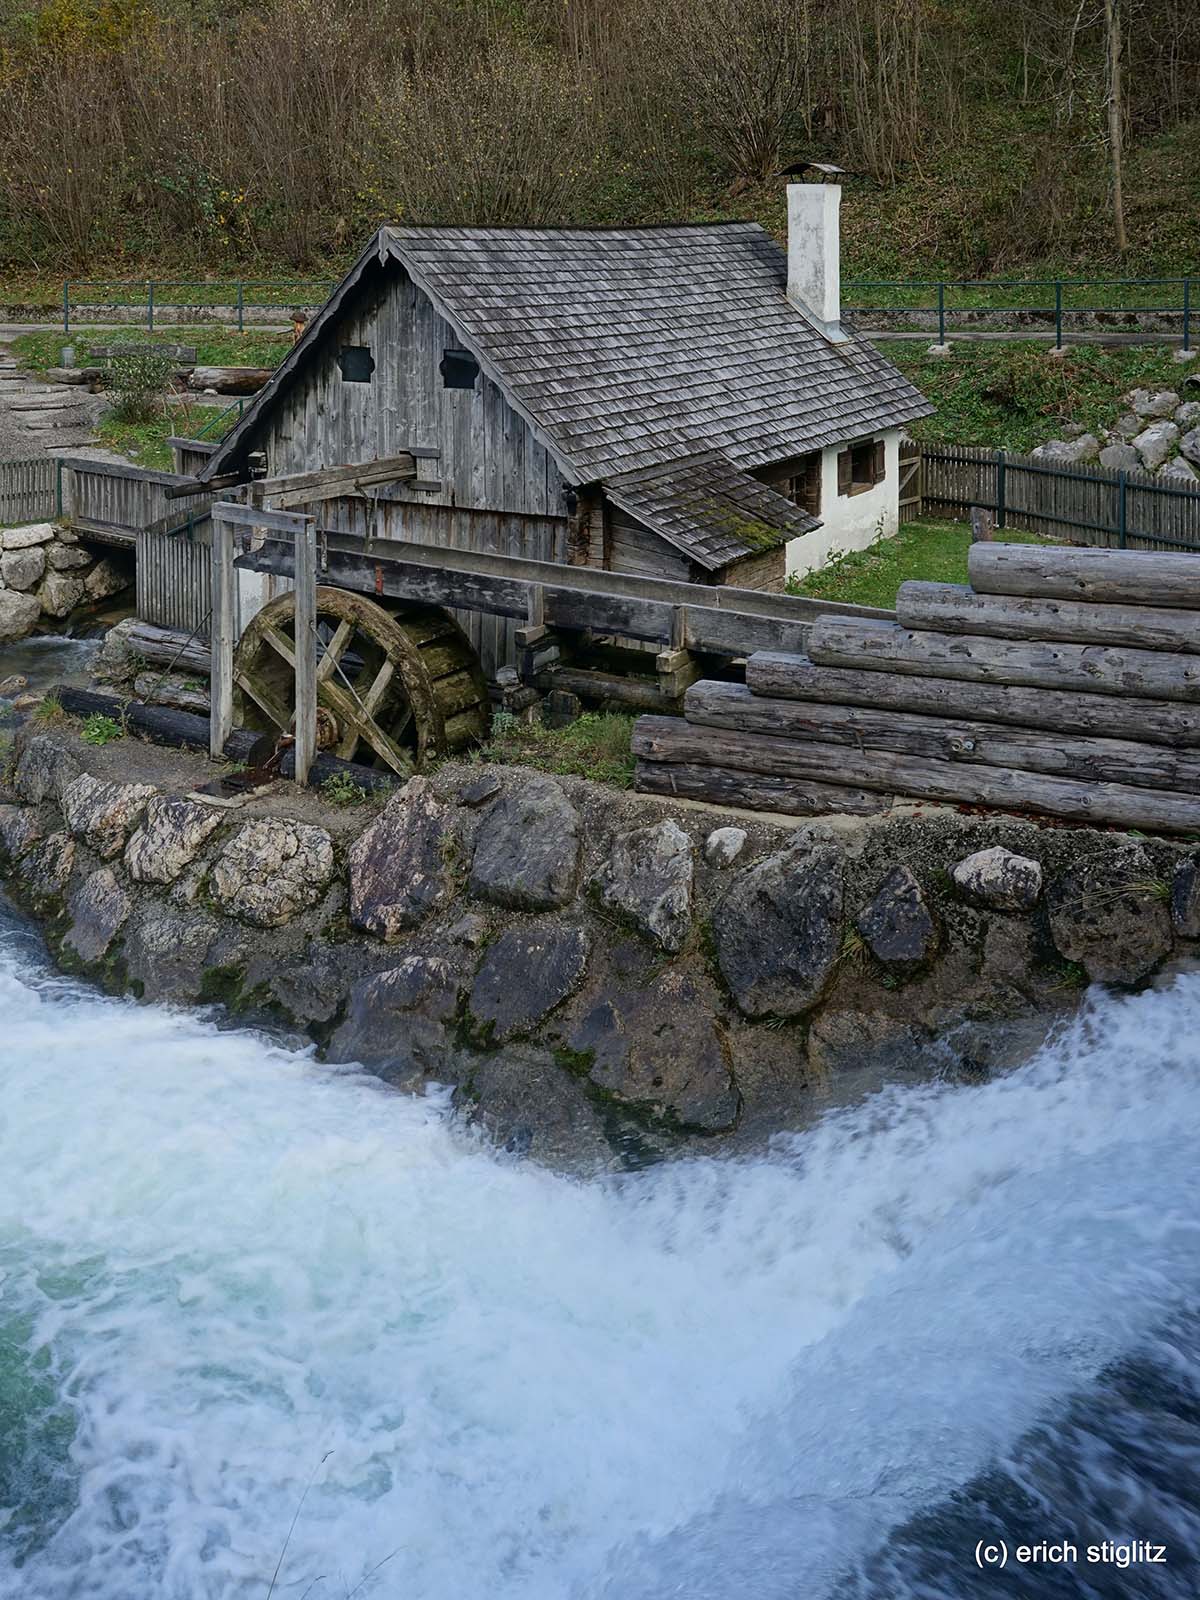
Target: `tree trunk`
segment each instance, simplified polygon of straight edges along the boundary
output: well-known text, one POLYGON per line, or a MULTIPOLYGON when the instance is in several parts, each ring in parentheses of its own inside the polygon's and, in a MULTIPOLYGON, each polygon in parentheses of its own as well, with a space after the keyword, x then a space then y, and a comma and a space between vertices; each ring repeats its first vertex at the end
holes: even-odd
POLYGON ((1123 254, 1128 246, 1124 215, 1123 190, 1123 135, 1124 109, 1122 79, 1122 59, 1123 49, 1119 0, 1104 0, 1104 12, 1108 67, 1108 88, 1107 105, 1112 187, 1114 239, 1117 250, 1123 254))

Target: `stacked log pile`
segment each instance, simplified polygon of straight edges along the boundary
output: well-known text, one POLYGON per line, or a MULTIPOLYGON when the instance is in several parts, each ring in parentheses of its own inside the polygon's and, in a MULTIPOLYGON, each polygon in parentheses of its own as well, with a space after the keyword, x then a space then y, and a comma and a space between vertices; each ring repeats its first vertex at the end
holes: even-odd
POLYGON ((701 681, 686 691, 684 719, 645 716, 635 725, 636 787, 644 791, 801 815, 881 812, 899 801, 934 800, 1168 833, 1200 833, 1200 555, 978 543, 969 552, 969 586, 910 581, 899 588, 896 621, 829 616, 812 625, 806 654, 761 652, 748 658, 745 685, 701 681))

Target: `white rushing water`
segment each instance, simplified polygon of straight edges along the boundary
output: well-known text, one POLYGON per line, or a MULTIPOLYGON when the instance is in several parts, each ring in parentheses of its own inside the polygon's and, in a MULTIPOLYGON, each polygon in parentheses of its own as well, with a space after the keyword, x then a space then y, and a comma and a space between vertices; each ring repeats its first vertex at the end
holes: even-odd
MULTIPOLYGON (((578 1182, 497 1156, 462 1133, 438 1100, 417 1101, 188 1015, 105 1000, 46 975, 32 943, 9 930, 0 940, 0 1592, 27 1600, 262 1600, 295 1518, 275 1595, 423 1600, 793 1600, 840 1590, 894 1533, 999 1462, 1018 1463, 1023 1434, 1099 1384, 1112 1362, 1156 1339, 1186 1365, 1195 1356, 1162 1332, 1194 1299, 1200 1272, 1200 1180, 1193 1139, 1200 1120, 1200 979, 1128 1000, 1098 1000, 1081 1024, 1030 1066, 994 1084, 886 1092, 751 1161, 688 1160, 615 1180, 578 1182)), ((1196 1529, 1169 1491, 1123 1497, 1113 1537, 1186 1541, 1196 1529)), ((944 1550, 948 1589, 918 1589, 894 1574, 870 1595, 971 1593, 970 1517, 944 1550)))

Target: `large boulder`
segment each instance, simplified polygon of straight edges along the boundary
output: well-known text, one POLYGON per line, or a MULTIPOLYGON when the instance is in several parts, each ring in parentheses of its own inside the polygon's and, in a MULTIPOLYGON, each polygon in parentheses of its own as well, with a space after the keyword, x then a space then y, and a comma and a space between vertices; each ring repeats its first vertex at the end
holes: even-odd
POLYGON ((216 999, 223 983, 213 980, 218 975, 236 987, 234 975, 245 953, 237 947, 219 951, 216 960, 209 960, 220 938, 221 929, 214 919, 202 915, 190 916, 153 909, 144 918, 126 923, 123 957, 128 977, 136 991, 152 999, 188 1003, 216 999))
POLYGON ((16 864, 16 872, 35 899, 50 901, 61 897, 70 878, 73 868, 76 848, 74 840, 63 831, 51 834, 24 853, 16 864))
POLYGON ((41 606, 36 596, 6 589, 0 591, 0 645, 19 641, 34 632, 41 614, 41 606))
POLYGON ((136 883, 172 884, 194 858, 203 844, 220 825, 222 815, 212 808, 186 799, 157 795, 149 800, 143 822, 130 838, 125 851, 125 866, 136 883))
POLYGON ((1134 985, 1144 979, 1172 952, 1173 935, 1170 911, 1158 888, 1152 863, 1140 847, 1126 846, 1115 851, 1102 851, 1083 859, 1050 884, 1047 893, 1050 931, 1056 949, 1066 960, 1080 964, 1091 981, 1134 985))
POLYGON ((35 809, 27 806, 0 805, 0 846, 9 861, 14 862, 44 836, 44 829, 35 809))
POLYGON ((1182 430, 1189 430, 1200 427, 1200 400, 1190 400, 1184 402, 1175 410, 1173 419, 1182 430))
POLYGON ((211 873, 211 886, 215 900, 227 913, 259 927, 272 927, 285 924, 318 902, 333 876, 334 856, 330 835, 320 828, 286 819, 265 819, 245 824, 223 849, 211 873))
POLYGON ((85 965, 93 965, 103 959, 129 916, 131 905, 130 898, 110 867, 101 867, 88 876, 68 900, 67 909, 72 922, 64 941, 85 965))
POLYGON ((1197 469, 1182 457, 1178 456, 1167 461, 1160 469, 1158 473, 1159 478, 1194 484, 1197 480, 1197 469))
POLYGON ((536 776, 505 792, 484 815, 477 834, 469 884, 472 894, 514 909, 549 910, 565 906, 574 896, 578 878, 580 849, 580 817, 557 784, 548 777, 536 776))
POLYGON ((1180 431, 1175 423, 1165 419, 1151 423, 1132 440, 1145 468, 1150 471, 1156 471, 1173 452, 1180 438, 1180 431))
POLYGON ((952 870, 951 879, 962 897, 972 904, 997 911, 1028 911, 1036 904, 1042 888, 1042 869, 1038 862, 997 845, 974 853, 960 861, 952 870))
POLYGON ((487 1041, 498 1043, 529 1034, 578 987, 585 975, 592 941, 582 928, 560 925, 547 917, 508 930, 488 948, 470 993, 468 1008, 477 1028, 487 1041))
POLYGON ((1179 403, 1180 396, 1172 391, 1153 391, 1146 388, 1136 388, 1123 398, 1134 414, 1141 418, 1154 419, 1170 417, 1179 403))
POLYGON ((1194 464, 1200 466, 1200 426, 1193 426, 1179 439, 1179 447, 1181 454, 1194 464))
POLYGON ((53 523, 38 523, 0 530, 0 548, 6 551, 25 549, 48 544, 56 538, 56 529, 53 523))
POLYGON ((609 857, 591 880, 601 906, 625 917, 670 954, 680 951, 691 925, 694 870, 692 844, 687 834, 670 819, 616 837, 609 857))
POLYGON ((66 572, 90 567, 93 559, 86 550, 56 541, 45 548, 45 560, 53 570, 66 572))
POLYGON ((1107 468, 1126 471, 1141 470, 1143 465, 1141 457, 1133 445, 1126 443, 1110 443, 1099 452, 1099 464, 1107 468))
POLYGON ((0 557, 0 584, 8 590, 25 591, 33 589, 42 579, 46 566, 46 550, 42 547, 33 547, 4 552, 0 557))
POLYGON ((38 600, 42 611, 51 617, 64 618, 88 597, 84 582, 79 578, 50 570, 38 591, 38 600))
POLYGON ((584 1071, 591 1083, 622 1104, 689 1130, 717 1133, 734 1127, 740 1108, 740 1096, 731 1068, 727 1039, 714 1017, 716 997, 683 973, 670 972, 649 986, 611 989, 584 1017, 569 1037, 566 1058, 575 1069, 584 1071))
POLYGON ((1085 433, 1071 440, 1053 439, 1035 448, 1031 453, 1033 457, 1046 460, 1077 464, 1096 460, 1100 451, 1100 442, 1092 433, 1085 433))
POLYGON ((927 1055, 930 1035, 914 1022, 879 1011, 842 1010, 830 1004, 814 1019, 806 1040, 808 1066, 814 1073, 832 1075, 848 1071, 884 1069, 893 1076, 897 1071, 918 1069, 927 1055))
POLYGON ((415 776, 390 800, 382 814, 366 829, 349 852, 349 915, 352 926, 388 941, 414 927, 449 896, 451 887, 445 852, 446 810, 426 778, 415 776))
POLYGON ((939 933, 916 878, 907 866, 896 866, 888 873, 875 896, 856 916, 856 925, 867 946, 878 961, 901 971, 914 971, 931 960, 937 949, 939 933))
POLYGON ((798 1016, 810 1010, 821 997, 832 978, 842 943, 843 859, 839 847, 806 835, 784 853, 766 858, 739 875, 717 908, 713 918, 713 934, 719 968, 740 1009, 749 1016, 798 1016))
POLYGON ((1181 937, 1189 939, 1200 939, 1200 857, 1194 857, 1177 865, 1172 881, 1171 890, 1171 915, 1176 933, 1181 937))
POLYGON ((72 754, 44 735, 38 735, 28 741, 18 761, 14 780, 17 791, 26 802, 36 805, 49 800, 57 803, 64 788, 80 774, 79 763, 72 754))
POLYGON ((59 802, 68 827, 73 834, 81 838, 105 860, 114 858, 124 850, 129 832, 140 819, 148 803, 157 793, 153 786, 142 784, 124 784, 98 779, 87 773, 82 773, 62 788, 59 802))
POLYGON ((450 963, 436 955, 410 955, 394 967, 361 980, 350 992, 346 1019, 333 1035, 327 1054, 331 1061, 360 1061, 382 1069, 390 1080, 408 1083, 446 1071, 452 1048, 450 1033, 459 1001, 459 981, 450 963))
POLYGON ((87 598, 93 602, 111 597, 129 586, 132 580, 128 571, 112 559, 106 557, 97 562, 83 580, 87 598))

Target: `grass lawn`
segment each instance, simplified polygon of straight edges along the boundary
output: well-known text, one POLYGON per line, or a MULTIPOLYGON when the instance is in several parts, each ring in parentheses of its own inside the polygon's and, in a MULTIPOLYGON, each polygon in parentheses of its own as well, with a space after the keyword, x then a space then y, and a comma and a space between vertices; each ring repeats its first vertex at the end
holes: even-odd
POLYGON ((233 365, 275 367, 291 348, 291 336, 249 328, 243 331, 211 325, 174 329, 153 335, 126 325, 117 327, 73 328, 68 337, 59 328, 19 334, 11 342, 12 353, 22 365, 36 371, 59 365, 64 344, 75 348, 77 364, 87 365, 87 350, 94 346, 106 346, 119 339, 147 345, 156 342, 196 346, 197 364, 219 366, 233 365))
POLYGON ((1095 433, 1112 426, 1124 409, 1120 397, 1137 386, 1183 391, 1179 388, 1191 369, 1174 361, 1170 350, 1156 345, 1106 349, 1094 346, 1074 346, 1062 359, 1049 355, 1045 343, 953 343, 950 357, 929 357, 924 343, 880 340, 877 347, 938 407, 933 415, 909 426, 913 437, 940 443, 986 446, 1024 453, 1058 434, 1063 422, 1074 422, 1095 433))
MULTIPOLYGON (((864 551, 847 554, 807 577, 788 581, 788 593, 893 610, 899 585, 909 579, 965 584, 967 580, 967 553, 971 542, 969 526, 957 523, 926 521, 905 523, 895 537, 878 541, 864 551)), ((1006 530, 1001 535, 1006 542, 1040 544, 1053 542, 1032 534, 1006 530)))
POLYGON ((102 418, 97 428, 97 437, 106 447, 129 457, 134 464, 148 469, 171 471, 173 463, 172 452, 167 442, 168 437, 197 437, 203 428, 224 412, 228 412, 224 426, 206 433, 205 438, 218 439, 237 419, 236 401, 231 408, 227 402, 220 405, 197 404, 186 407, 165 407, 149 420, 135 422, 119 420, 111 415, 102 418))

